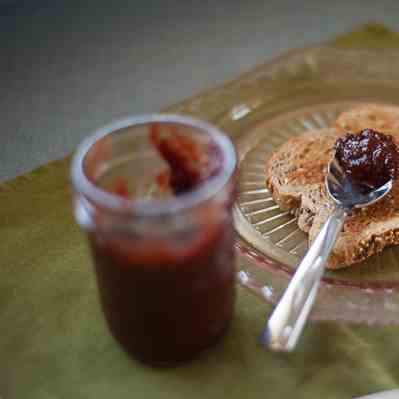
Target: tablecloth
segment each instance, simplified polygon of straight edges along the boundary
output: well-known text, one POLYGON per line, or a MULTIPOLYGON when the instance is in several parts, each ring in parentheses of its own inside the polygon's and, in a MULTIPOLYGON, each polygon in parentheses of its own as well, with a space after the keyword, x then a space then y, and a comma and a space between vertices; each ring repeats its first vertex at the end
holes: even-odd
MULTIPOLYGON (((289 354, 273 353, 261 348, 258 335, 271 308, 239 286, 235 319, 225 339, 217 346, 204 353, 195 360, 182 366, 164 369, 150 368, 130 358, 118 345, 109 334, 100 310, 90 257, 85 238, 73 220, 69 176, 69 158, 47 164, 32 172, 0 185, 0 399, 111 398, 259 398, 333 399, 354 397, 399 386, 399 326, 373 327, 326 322, 322 323, 310 322, 295 353, 289 354)), ((334 40, 335 45, 349 47, 363 46, 396 49, 399 45, 399 35, 379 25, 370 25, 334 40)))

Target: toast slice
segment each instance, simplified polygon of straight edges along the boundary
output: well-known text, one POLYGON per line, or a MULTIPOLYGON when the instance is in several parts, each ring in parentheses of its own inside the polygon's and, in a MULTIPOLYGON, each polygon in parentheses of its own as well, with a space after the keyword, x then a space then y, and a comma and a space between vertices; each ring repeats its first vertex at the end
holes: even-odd
POLYGON ((341 131, 349 132, 354 132, 356 133, 366 128, 373 129, 384 133, 393 135, 395 134, 399 134, 399 107, 390 105, 372 104, 363 104, 355 107, 348 111, 343 113, 337 118, 336 127, 341 131))
MULTIPOLYGON (((395 144, 399 147, 399 107, 387 106, 372 104, 366 104, 354 108, 344 113, 339 116, 334 127, 326 129, 308 131, 299 136, 292 138, 280 147, 267 162, 266 166, 267 184, 276 202, 283 209, 290 210, 297 215, 299 228, 309 234, 309 244, 313 241, 334 208, 334 203, 329 198, 324 185, 324 179, 327 172, 327 165, 332 156, 334 144, 339 137, 348 131, 357 132, 366 128, 372 128, 393 136, 395 144)), ((399 183, 395 181, 392 191, 380 201, 369 207, 355 210, 347 219, 330 257, 327 267, 333 269, 346 267, 359 262, 381 251, 388 245, 399 244, 399 183)))

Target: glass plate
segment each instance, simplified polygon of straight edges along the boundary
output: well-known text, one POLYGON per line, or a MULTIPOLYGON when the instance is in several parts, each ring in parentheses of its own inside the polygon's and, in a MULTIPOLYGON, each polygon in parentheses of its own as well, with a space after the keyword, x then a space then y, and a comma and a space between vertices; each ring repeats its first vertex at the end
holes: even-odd
MULTIPOLYGON (((342 49, 331 46, 320 46, 292 52, 268 64, 262 66, 232 82, 174 107, 173 111, 188 113, 210 120, 234 138, 239 158, 238 178, 239 182, 239 193, 234 212, 235 222, 238 235, 236 244, 239 256, 239 282, 264 301, 275 303, 285 288, 297 265, 307 249, 306 235, 298 229, 295 218, 287 212, 280 211, 266 187, 265 163, 271 152, 288 139, 308 129, 321 128, 331 125, 339 113, 358 103, 371 102, 399 104, 399 56, 391 52, 342 49)), ((399 323, 399 247, 392 247, 358 265, 339 271, 326 271, 311 317, 326 320, 337 320, 380 324, 399 323)))

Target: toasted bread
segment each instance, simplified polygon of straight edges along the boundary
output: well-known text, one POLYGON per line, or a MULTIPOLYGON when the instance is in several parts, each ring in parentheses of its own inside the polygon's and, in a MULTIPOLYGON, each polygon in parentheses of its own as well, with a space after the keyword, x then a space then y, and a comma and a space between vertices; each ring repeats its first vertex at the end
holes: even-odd
MULTIPOLYGON (((309 234, 309 243, 313 241, 334 208, 334 204, 326 192, 324 182, 328 163, 332 156, 335 141, 347 131, 357 132, 366 128, 372 128, 391 135, 399 149, 399 107, 370 104, 356 107, 340 115, 334 127, 326 129, 308 131, 301 135, 293 138, 280 147, 268 161, 266 166, 267 184, 272 193, 275 200, 282 209, 290 209, 297 215, 299 228, 309 234)), ((335 245, 327 266, 332 269, 345 267, 359 262, 383 250, 386 246, 399 243, 399 182, 395 181, 391 192, 381 200, 370 207, 354 210, 347 219, 335 245)))
POLYGON ((376 104, 363 104, 355 107, 348 111, 343 113, 337 118, 336 125, 337 129, 346 132, 354 132, 356 133, 366 128, 373 129, 388 134, 399 134, 399 107, 395 106, 376 104))

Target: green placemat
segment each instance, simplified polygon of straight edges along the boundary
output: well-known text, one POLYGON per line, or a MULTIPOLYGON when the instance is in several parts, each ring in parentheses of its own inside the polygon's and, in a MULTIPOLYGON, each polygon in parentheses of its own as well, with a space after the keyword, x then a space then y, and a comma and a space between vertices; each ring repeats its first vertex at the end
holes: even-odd
MULTIPOLYGON (((68 174, 68 160, 53 162, 30 173, 0 185, 0 399, 96 398, 230 398, 260 397, 281 398, 348 398, 399 386, 399 340, 396 344, 399 327, 372 328, 331 323, 309 323, 299 349, 292 355, 270 353, 261 348, 258 342, 259 333, 270 308, 239 287, 236 318, 225 340, 193 362, 174 369, 152 369, 134 361, 123 352, 108 333, 98 304, 95 282, 85 238, 73 221, 68 174)), ((334 41, 339 46, 367 46, 375 48, 399 47, 399 35, 379 25, 370 25, 334 41)))

